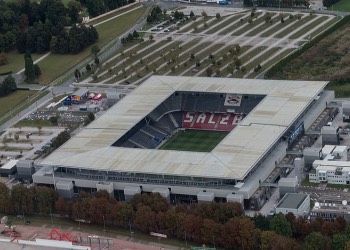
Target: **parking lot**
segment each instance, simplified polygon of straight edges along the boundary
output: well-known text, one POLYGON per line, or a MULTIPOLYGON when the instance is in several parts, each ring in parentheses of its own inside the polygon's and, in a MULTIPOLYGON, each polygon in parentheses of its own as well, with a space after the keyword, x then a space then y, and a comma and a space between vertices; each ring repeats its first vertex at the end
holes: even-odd
POLYGON ((0 137, 0 163, 4 164, 12 159, 28 158, 32 158, 35 153, 42 153, 42 150, 51 145, 51 140, 64 130, 64 128, 52 127, 22 127, 20 128, 10 128, 3 133, 0 137))

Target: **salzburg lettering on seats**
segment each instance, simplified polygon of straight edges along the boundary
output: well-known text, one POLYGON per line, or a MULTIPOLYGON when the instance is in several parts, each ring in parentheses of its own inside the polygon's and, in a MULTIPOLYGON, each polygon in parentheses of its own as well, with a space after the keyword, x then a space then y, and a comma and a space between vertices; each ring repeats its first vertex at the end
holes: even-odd
POLYGON ((222 113, 200 112, 183 112, 183 128, 192 129, 215 130, 226 131, 230 131, 238 125, 243 119, 243 115, 239 114, 229 113, 222 113))

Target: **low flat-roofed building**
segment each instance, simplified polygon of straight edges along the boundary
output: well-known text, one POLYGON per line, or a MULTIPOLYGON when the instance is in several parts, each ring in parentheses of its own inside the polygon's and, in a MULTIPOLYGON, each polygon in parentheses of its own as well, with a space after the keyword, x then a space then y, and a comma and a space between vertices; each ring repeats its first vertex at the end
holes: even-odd
MULTIPOLYGON (((318 160, 314 161, 313 166, 313 170, 309 174, 309 181, 314 183, 318 183, 343 184, 350 184, 350 161, 340 161, 328 159, 326 156, 325 160, 318 160)), ((347 153, 347 148, 339 148, 339 154, 343 155, 344 149, 347 153)))
POLYGON ((276 208, 276 213, 289 214, 287 213, 291 212, 296 216, 304 216, 308 214, 310 210, 310 195, 306 194, 296 193, 287 193, 281 200, 278 204, 276 208))
POLYGON ((14 175, 16 172, 16 165, 18 161, 19 160, 10 160, 10 161, 6 163, 0 167, 0 175, 3 177, 8 177, 10 175, 14 175))
POLYGON ((316 202, 314 207, 311 211, 310 214, 310 218, 313 220, 317 218, 318 217, 322 218, 325 220, 332 221, 336 219, 337 217, 341 217, 345 219, 345 220, 349 222, 350 220, 350 206, 347 205, 347 201, 341 204, 335 203, 322 203, 316 202))

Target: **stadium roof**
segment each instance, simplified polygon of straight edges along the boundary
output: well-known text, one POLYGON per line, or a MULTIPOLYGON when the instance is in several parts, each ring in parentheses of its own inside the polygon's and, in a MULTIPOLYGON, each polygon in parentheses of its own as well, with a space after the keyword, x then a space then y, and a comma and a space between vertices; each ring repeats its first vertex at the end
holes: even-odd
POLYGON ((326 85, 328 82, 310 81, 289 81, 219 78, 190 77, 153 76, 120 101, 104 114, 54 152, 43 161, 41 165, 48 165, 98 170, 171 175, 232 179, 243 179, 265 154, 296 120, 326 85), (112 144, 167 98, 176 91, 263 95, 267 95, 234 130, 209 153, 162 150, 112 147, 112 144))

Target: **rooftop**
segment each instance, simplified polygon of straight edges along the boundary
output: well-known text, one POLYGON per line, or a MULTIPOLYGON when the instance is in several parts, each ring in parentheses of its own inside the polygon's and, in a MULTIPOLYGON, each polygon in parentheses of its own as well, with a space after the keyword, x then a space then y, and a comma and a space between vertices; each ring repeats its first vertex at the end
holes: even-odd
POLYGON ((251 169, 262 159, 265 154, 280 138, 324 88, 328 82, 310 81, 289 81, 192 77, 153 76, 120 101, 98 119, 93 122, 81 132, 58 149, 43 161, 41 165, 61 166, 65 167, 111 171, 199 177, 231 179, 244 179, 251 169), (111 145, 167 98, 176 91, 199 92, 213 93, 265 95, 266 96, 258 105, 225 139, 221 141, 213 151, 208 153, 144 149, 113 147, 111 145))
POLYGON ((278 204, 277 207, 278 208, 297 209, 298 209, 303 202, 308 196, 307 194, 295 193, 287 193, 278 204))

